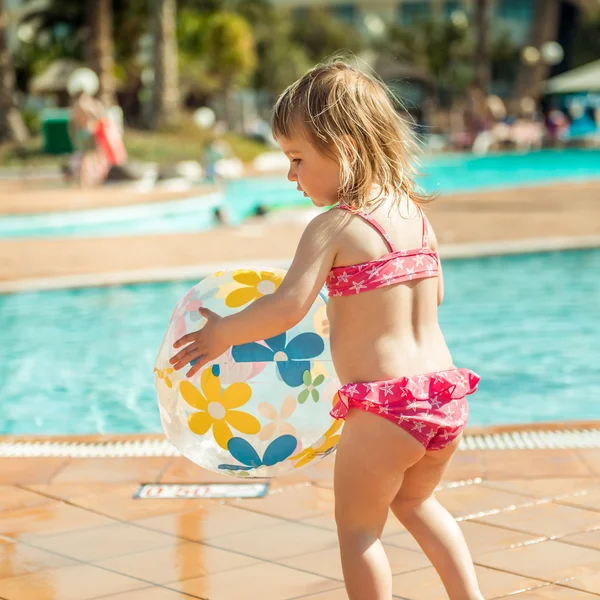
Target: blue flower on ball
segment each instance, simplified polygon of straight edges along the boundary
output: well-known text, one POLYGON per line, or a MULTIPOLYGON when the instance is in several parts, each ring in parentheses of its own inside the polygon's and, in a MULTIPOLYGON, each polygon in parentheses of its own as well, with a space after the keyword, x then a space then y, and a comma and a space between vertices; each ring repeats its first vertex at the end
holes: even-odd
POLYGON ((272 466, 285 460, 293 453, 297 446, 297 441, 295 437, 291 435, 282 435, 271 442, 265 451, 262 460, 255 449, 247 441, 242 438, 236 437, 230 439, 228 443, 228 449, 231 455, 243 465, 237 465, 221 464, 218 468, 223 470, 246 471, 263 466, 272 466))
POLYGON ((277 336, 265 340, 266 346, 255 342, 232 347, 232 355, 235 361, 240 363, 251 362, 276 362, 278 371, 283 381, 290 387, 300 387, 303 383, 303 376, 306 371, 310 371, 311 365, 309 359, 315 358, 324 352, 324 341, 317 333, 306 332, 298 335, 287 343, 287 334, 283 333, 277 336))

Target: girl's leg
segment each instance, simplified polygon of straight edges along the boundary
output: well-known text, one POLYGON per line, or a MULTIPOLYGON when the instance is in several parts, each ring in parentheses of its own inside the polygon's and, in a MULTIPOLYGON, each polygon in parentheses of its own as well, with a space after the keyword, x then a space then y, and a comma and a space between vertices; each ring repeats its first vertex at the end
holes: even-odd
POLYGON ((442 581, 451 600, 483 600, 478 584, 472 559, 463 535, 454 518, 434 497, 434 491, 441 479, 450 459, 458 447, 459 439, 442 450, 428 453, 406 472, 402 485, 391 505, 392 511, 417 541, 434 566, 442 581))
POLYGON ((390 600, 392 593, 391 570, 380 537, 388 515, 391 502, 398 493, 406 470, 425 455, 424 447, 407 432, 382 417, 354 409, 348 415, 337 451, 334 477, 335 509, 344 578, 349 600, 390 600))

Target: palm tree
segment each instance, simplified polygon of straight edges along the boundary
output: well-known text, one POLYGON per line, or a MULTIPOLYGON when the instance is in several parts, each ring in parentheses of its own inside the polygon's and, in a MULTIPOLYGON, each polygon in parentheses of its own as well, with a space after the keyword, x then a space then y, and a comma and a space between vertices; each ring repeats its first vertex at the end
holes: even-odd
POLYGON ((476 0, 475 7, 476 36, 475 59, 475 77, 477 88, 487 94, 490 81, 490 67, 488 51, 488 10, 489 4, 488 0, 476 0))
POLYGON ((176 0, 152 0, 152 8, 151 15, 154 40, 154 77, 151 113, 151 125, 154 129, 172 125, 176 122, 178 117, 180 97, 178 83, 178 55, 176 33, 176 20, 177 4, 176 0))
POLYGON ((115 99, 114 54, 112 32, 113 19, 112 0, 85 0, 85 18, 88 31, 88 37, 85 51, 87 63, 98 75, 100 83, 99 98, 106 107, 113 106, 115 99))
POLYGON ((15 85, 15 78, 11 55, 8 46, 7 32, 8 24, 8 16, 4 4, 4 0, 0 0, 0 142, 7 140, 21 142, 25 141, 27 137, 27 132, 17 108, 14 97, 15 85))

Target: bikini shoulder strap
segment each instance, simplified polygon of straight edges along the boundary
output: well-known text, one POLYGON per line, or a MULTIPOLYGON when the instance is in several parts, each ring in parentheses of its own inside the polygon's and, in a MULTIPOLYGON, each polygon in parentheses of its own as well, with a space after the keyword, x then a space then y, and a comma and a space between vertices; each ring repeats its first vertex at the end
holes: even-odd
POLYGON ((391 253, 397 252, 390 237, 386 230, 370 215, 362 211, 353 208, 345 204, 341 203, 336 207, 347 211, 360 217, 370 225, 376 230, 378 231, 385 241, 391 253))
POLYGON ((429 230, 427 220, 424 212, 421 207, 417 205, 419 211, 421 215, 423 225, 422 234, 422 247, 427 247, 429 238, 429 230))

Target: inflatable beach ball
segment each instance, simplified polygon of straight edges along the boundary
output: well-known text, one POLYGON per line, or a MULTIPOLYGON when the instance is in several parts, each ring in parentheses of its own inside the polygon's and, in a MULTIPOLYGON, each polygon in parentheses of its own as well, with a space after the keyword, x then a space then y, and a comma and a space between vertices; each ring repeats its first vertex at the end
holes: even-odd
POLYGON ((205 469, 241 477, 272 477, 312 465, 335 449, 340 436, 343 421, 329 416, 339 388, 331 358, 325 294, 320 295, 302 321, 292 329, 269 339, 233 347, 189 379, 185 375, 189 368, 174 371, 168 360, 178 352, 172 345, 184 335, 200 329, 206 321, 197 310, 203 306, 222 316, 232 315, 262 296, 275 292, 286 273, 281 269, 258 268, 219 272, 206 278, 187 293, 176 306, 157 357, 154 373, 163 430, 168 439, 184 456, 205 469))

